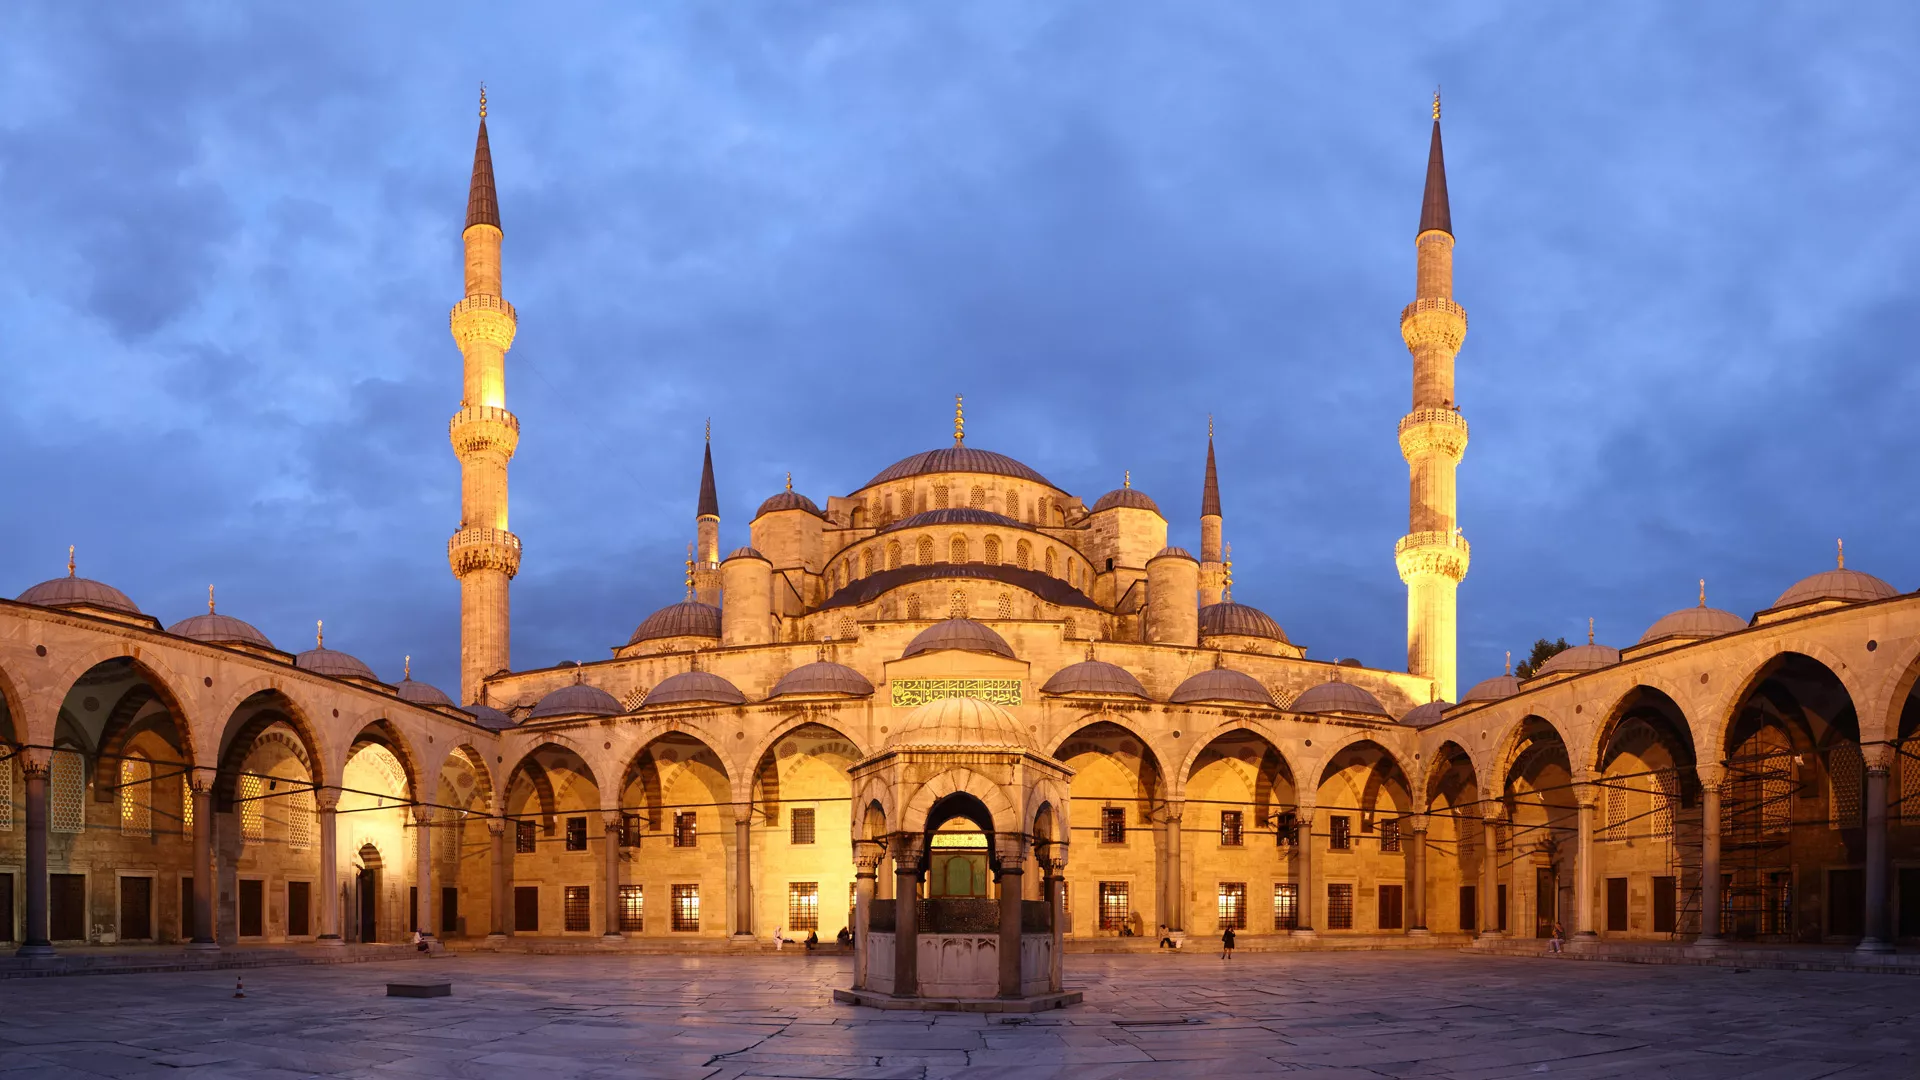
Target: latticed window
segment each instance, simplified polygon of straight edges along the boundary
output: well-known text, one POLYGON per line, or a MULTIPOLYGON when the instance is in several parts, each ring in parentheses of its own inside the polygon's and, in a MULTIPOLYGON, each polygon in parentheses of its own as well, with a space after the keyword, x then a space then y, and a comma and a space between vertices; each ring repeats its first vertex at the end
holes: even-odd
POLYGON ((1335 930, 1347 930, 1353 928, 1353 912, 1354 886, 1349 883, 1328 884, 1328 928, 1335 930))
POLYGON ((1224 882, 1219 884, 1218 895, 1218 906, 1219 928, 1226 929, 1244 930, 1246 926, 1246 884, 1242 882, 1224 882))
POLYGON ((1008 490, 1005 495, 1005 516, 1016 520, 1020 518, 1021 502, 1019 493, 1014 490, 1008 490))
POLYGON ((949 509, 949 488, 944 485, 936 485, 933 490, 934 509, 949 509))
POLYGON ((1909 821, 1920 820, 1920 738, 1909 738, 1900 744, 1896 764, 1898 772, 1898 783, 1889 786, 1896 793, 1897 805, 1891 809, 1890 817, 1909 821))
POLYGON ((792 931, 817 931, 819 923, 819 886, 817 882, 799 882, 788 885, 787 924, 792 931))
MULTIPOLYGON (((282 800, 286 804, 287 838, 289 847, 296 851, 305 851, 311 847, 314 828, 315 809, 311 790, 291 793, 282 800)), ((449 854, 458 854, 449 846, 449 854)))
POLYGON ((78 833, 84 831, 84 763, 81 754, 68 750, 57 750, 52 754, 49 779, 49 830, 58 833, 78 833))
POLYGON ((930 537, 921 537, 916 545, 917 557, 917 564, 922 565, 931 565, 934 560, 934 543, 930 537))
POLYGON ((842 615, 838 623, 838 632, 842 640, 851 641, 857 637, 857 626, 850 617, 842 615))
POLYGON ((968 617, 968 604, 966 595, 964 591, 955 589, 950 594, 949 618, 960 619, 968 617))
POLYGON ((1762 823, 1765 832, 1778 833, 1786 831, 1791 824, 1794 783, 1792 756, 1785 747, 1778 747, 1765 758, 1762 784, 1762 823))
POLYGON ((1628 815, 1627 792, 1621 781, 1615 781, 1605 787, 1605 817, 1606 825, 1604 838, 1610 840, 1625 840, 1628 835, 1628 815))
POLYGON ((194 793, 190 784, 183 775, 181 786, 182 803, 181 810, 181 819, 184 832, 190 832, 195 824, 194 801, 194 793))
POLYGON ((891 521, 894 516, 894 497, 892 493, 885 493, 883 501, 883 517, 885 521, 891 521))
POLYGON ((1078 627, 1075 618, 1071 615, 1064 617, 1063 636, 1067 638, 1073 638, 1077 636, 1078 627))
POLYGON ((955 536, 950 539, 949 561, 956 564, 963 564, 969 562, 969 544, 964 536, 955 536))
POLYGON ((1298 887, 1295 883, 1275 883, 1274 892, 1274 930, 1279 931, 1290 931, 1296 929, 1298 924, 1298 887))
POLYGON ((1653 798, 1652 832, 1655 838, 1669 838, 1673 835, 1675 814, 1678 802, 1677 780, 1670 771, 1662 771, 1655 775, 1656 791, 1653 798))
POLYGON ((1101 881, 1099 885, 1099 929, 1119 931, 1127 923, 1130 912, 1128 883, 1123 881, 1101 881))
POLYGON ((242 838, 244 842, 256 843, 265 841, 265 782, 259 775, 247 774, 240 777, 237 788, 238 794, 242 838))
POLYGON ((1016 546, 1016 566, 1021 569, 1032 569, 1032 551, 1031 544, 1024 539, 1019 541, 1016 546))
POLYGON ((120 761, 118 801, 122 836, 145 837, 152 835, 151 792, 152 766, 148 760, 138 755, 130 755, 120 761))
POLYGON ((1048 496, 1040 496, 1037 505, 1038 524, 1047 525, 1052 523, 1052 499, 1048 496))
POLYGON ((1831 795, 1830 802, 1830 824, 1834 829, 1860 826, 1862 804, 1861 791, 1864 767, 1863 757, 1857 745, 1845 742, 1829 751, 1828 762, 1831 795))
POLYGON ((1125 809, 1121 807, 1102 807, 1101 812, 1101 842, 1109 844, 1123 844, 1126 840, 1126 820, 1125 809))
POLYGON ((988 565, 999 565, 1001 558, 1001 549, 999 537, 990 535, 983 541, 983 561, 988 565))
MULTIPOLYGON (((1220 842, 1222 846, 1242 846, 1244 841, 1243 830, 1243 812, 1236 810, 1222 810, 1220 817, 1220 842)), ((1241 893, 1244 902, 1244 886, 1241 893)))
POLYGON ((695 884, 671 885, 671 929, 676 932, 697 932, 700 928, 700 903, 699 886, 695 884))
POLYGON ((587 847, 587 818, 583 817, 570 817, 566 819, 565 842, 565 850, 570 851, 585 851, 587 847))
POLYGON ((816 811, 812 808, 794 808, 790 815, 790 843, 796 845, 811 844, 815 843, 816 811))
POLYGON ((1351 848, 1351 818, 1346 815, 1329 815, 1329 848, 1335 850, 1345 850, 1351 848))
POLYGON ((1050 548, 1046 550, 1044 558, 1044 572, 1049 576, 1056 576, 1056 556, 1054 550, 1050 548))
POLYGON ((1013 601, 1011 595, 1007 593, 1002 593, 998 595, 997 610, 999 619, 1011 619, 1013 615, 1013 601))
POLYGON ((531 821, 521 820, 515 822, 515 853, 533 853, 536 849, 536 824, 531 821))
POLYGON ((907 614, 908 619, 913 620, 921 618, 921 603, 919 595, 909 595, 906 602, 907 614))
POLYGON ((897 569, 901 566, 902 554, 902 547, 898 541, 890 541, 886 550, 886 568, 890 570, 897 569))
POLYGON ((619 929, 623 932, 644 932, 644 895, 643 886, 638 884, 620 885, 619 898, 619 929))
POLYGON ((1381 822, 1380 831, 1380 848, 1383 853, 1396 853, 1401 851, 1401 831, 1399 819, 1387 819, 1381 822))
POLYGON ((590 886, 566 886, 563 893, 564 917, 564 930, 570 932, 584 932, 590 930, 590 886))
POLYGON ((863 551, 861 558, 862 576, 869 576, 875 572, 875 550, 870 547, 863 551))
POLYGON ((969 505, 971 509, 985 509, 987 497, 984 488, 980 486, 975 486, 970 490, 969 505))
POLYGON ((13 776, 15 769, 14 757, 11 753, 0 757, 0 832, 7 832, 13 829, 13 776))
POLYGON ((689 812, 675 812, 673 824, 673 847, 697 847, 697 813, 689 812))

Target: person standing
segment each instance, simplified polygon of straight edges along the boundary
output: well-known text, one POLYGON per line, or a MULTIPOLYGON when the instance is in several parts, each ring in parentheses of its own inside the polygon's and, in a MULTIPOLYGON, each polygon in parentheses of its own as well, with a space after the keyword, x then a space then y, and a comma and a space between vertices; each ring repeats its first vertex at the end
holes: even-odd
POLYGON ((1233 928, 1229 926, 1225 930, 1222 937, 1222 943, 1223 947, 1222 958, 1226 960, 1231 960, 1235 946, 1235 934, 1233 928))
POLYGON ((783 927, 776 927, 773 936, 773 940, 776 947, 776 951, 782 951, 785 940, 783 927))

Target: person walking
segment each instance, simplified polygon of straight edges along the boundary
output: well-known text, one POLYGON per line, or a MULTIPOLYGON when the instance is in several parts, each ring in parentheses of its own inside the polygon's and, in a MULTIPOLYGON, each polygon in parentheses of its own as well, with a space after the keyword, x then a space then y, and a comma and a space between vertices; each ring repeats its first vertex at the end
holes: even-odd
POLYGON ((1222 938, 1223 949, 1222 958, 1226 960, 1231 960, 1235 946, 1235 934, 1233 928, 1229 926, 1224 931, 1222 938))

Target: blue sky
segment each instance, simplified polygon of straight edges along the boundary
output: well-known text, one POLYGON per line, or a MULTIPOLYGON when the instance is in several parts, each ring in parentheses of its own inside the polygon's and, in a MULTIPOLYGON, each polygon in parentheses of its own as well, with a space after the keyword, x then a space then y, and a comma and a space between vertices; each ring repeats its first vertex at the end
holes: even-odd
POLYGON ((1920 192, 1920 8, 1909 4, 1608 4, 1027 3, 1001 3, 532 5, 11 4, 0 10, 0 475, 9 509, 0 554, 8 594, 61 572, 66 552, 168 623, 202 609, 205 585, 285 648, 306 648, 314 621, 390 679, 410 652, 423 678, 456 685, 458 593, 443 548, 458 518, 458 470, 445 436, 462 377, 444 313, 461 292, 459 246, 478 81, 486 80, 506 242, 506 292, 522 314, 507 390, 524 432, 512 470, 513 524, 528 552, 513 593, 515 666, 602 658, 651 609, 679 598, 705 417, 712 416, 727 548, 787 471, 816 500, 847 492, 893 460, 947 441, 953 393, 967 395, 969 442, 1014 455, 1090 500, 1131 472, 1170 517, 1174 543, 1195 544, 1207 414, 1214 413, 1237 598, 1269 610, 1312 655, 1404 666, 1404 595, 1390 551, 1406 527, 1406 473, 1393 434, 1411 391, 1396 315, 1409 298, 1431 88, 1443 83, 1459 299, 1472 321, 1458 369, 1458 401, 1473 430, 1459 485, 1474 567, 1461 592, 1463 685, 1544 634, 1627 644, 1707 578, 1711 602, 1747 615, 1848 544, 1849 563, 1908 589, 1920 584, 1912 486, 1920 192))

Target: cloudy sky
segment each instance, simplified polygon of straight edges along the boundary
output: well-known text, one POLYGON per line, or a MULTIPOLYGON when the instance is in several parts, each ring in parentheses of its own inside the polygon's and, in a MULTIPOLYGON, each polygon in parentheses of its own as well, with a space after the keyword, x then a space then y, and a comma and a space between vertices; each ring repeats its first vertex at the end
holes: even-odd
POLYGON ((1625 644, 1707 581, 1712 602, 1746 615, 1848 546, 1849 562, 1906 589, 1920 585, 1913 478, 1920 243, 1920 6, 1750 3, 1326 5, 1008 1, 952 4, 797 3, 533 5, 6 4, 0 35, 0 593, 61 573, 66 553, 169 623, 201 609, 206 584, 285 648, 306 648, 314 625, 392 679, 409 652, 423 677, 456 686, 458 592, 443 552, 458 518, 458 470, 445 436, 462 377, 444 313, 461 292, 459 243, 479 81, 486 80, 506 242, 506 291, 522 318, 507 385, 524 434, 512 471, 512 522, 528 552, 513 592, 515 666, 603 658, 650 609, 679 598, 705 417, 712 416, 727 548, 784 474, 822 503, 906 455, 947 442, 953 393, 967 395, 969 443, 1014 455, 1090 501, 1131 472, 1171 518, 1174 543, 1195 544, 1206 418, 1215 413, 1237 598, 1266 608, 1314 655, 1404 666, 1404 594, 1390 552, 1406 523, 1406 472, 1393 435, 1411 390, 1396 314, 1413 293, 1413 247, 1433 85, 1444 84, 1459 298, 1473 322, 1458 368, 1458 400, 1473 429, 1459 491, 1475 563, 1461 592, 1463 684, 1544 634, 1625 644))

